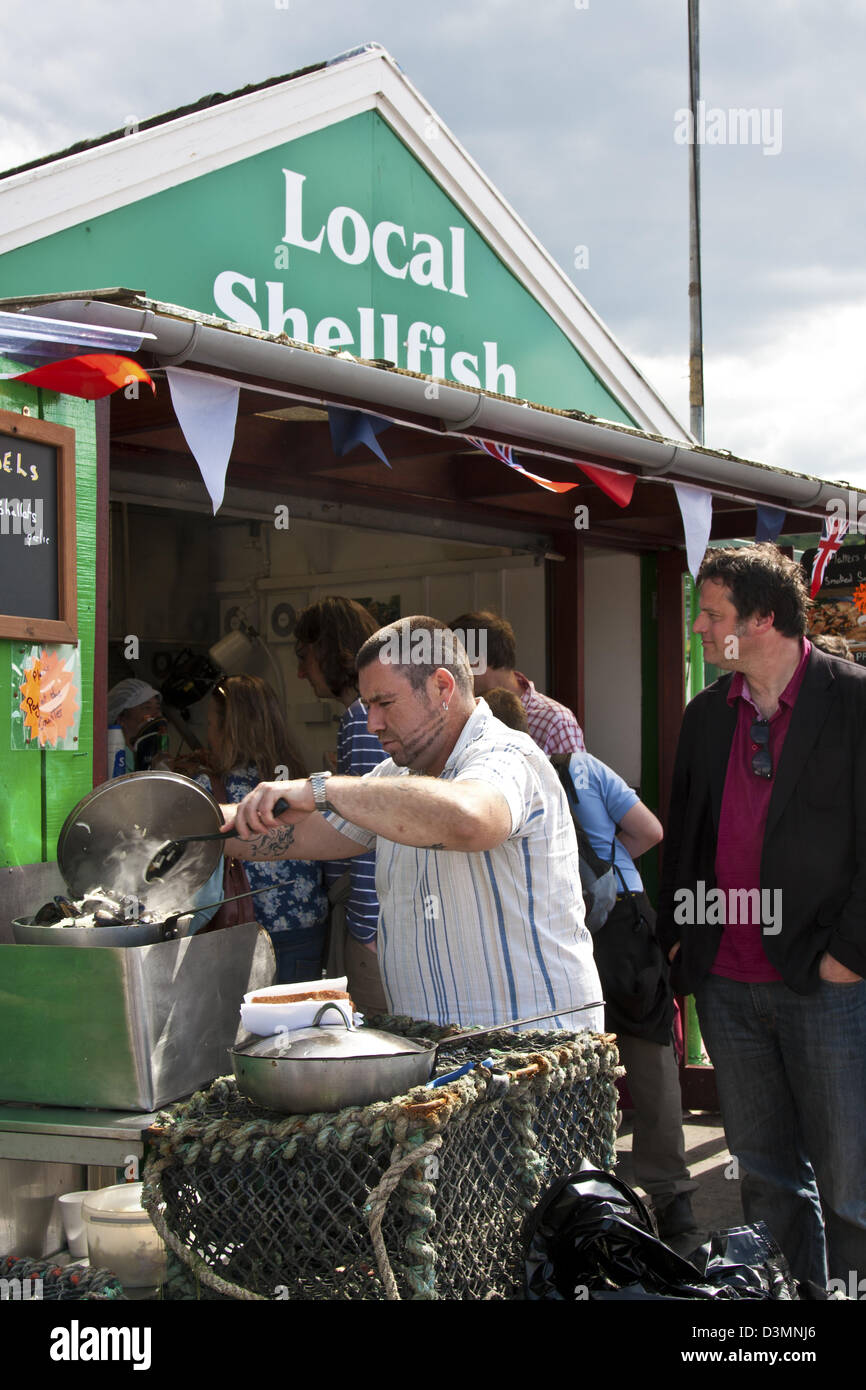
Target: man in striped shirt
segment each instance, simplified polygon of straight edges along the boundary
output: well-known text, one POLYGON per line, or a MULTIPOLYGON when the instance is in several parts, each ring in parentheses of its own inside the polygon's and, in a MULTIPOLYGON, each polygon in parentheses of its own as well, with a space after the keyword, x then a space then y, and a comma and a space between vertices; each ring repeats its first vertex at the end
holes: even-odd
POLYGON ((465 613, 451 622, 452 629, 467 635, 472 653, 481 657, 473 666, 475 695, 481 695, 494 688, 506 689, 519 697, 525 712, 531 736, 547 755, 585 751, 584 734, 573 712, 565 706, 536 690, 532 681, 515 669, 516 659, 516 646, 513 628, 507 620, 490 611, 465 613))
POLYGON ((236 832, 225 851, 247 859, 348 857, 375 846, 380 916, 380 961, 389 1008, 438 1023, 501 1024, 532 1014, 551 1014, 551 1027, 603 1029, 603 1009, 584 1007, 602 998, 589 935, 585 927, 576 838, 565 798, 553 768, 530 738, 505 728, 474 695, 467 654, 448 628, 433 618, 405 618, 371 636, 358 653, 359 690, 368 711, 368 730, 377 734, 389 758, 361 779, 314 774, 308 781, 262 784, 238 806, 224 809, 236 832), (291 809, 275 818, 272 808, 283 796, 291 809))
MULTIPOLYGON (((376 620, 360 603, 342 596, 328 596, 304 609, 298 616, 295 632, 298 678, 307 680, 318 697, 337 700, 345 707, 338 732, 336 772, 341 775, 362 776, 387 757, 378 739, 367 731, 367 715, 358 697, 355 657, 360 646, 377 628, 376 620)), ((369 852, 347 860, 327 861, 324 874, 332 904, 329 962, 335 963, 329 973, 346 974, 355 1006, 365 1013, 380 1013, 387 1009, 376 956, 379 909, 375 885, 375 855, 369 852)))

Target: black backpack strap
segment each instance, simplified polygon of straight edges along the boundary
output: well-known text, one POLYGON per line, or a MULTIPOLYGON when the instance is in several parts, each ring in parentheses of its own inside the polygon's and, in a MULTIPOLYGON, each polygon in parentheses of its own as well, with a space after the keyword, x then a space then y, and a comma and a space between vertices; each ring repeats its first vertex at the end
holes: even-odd
POLYGON ((589 838, 580 818, 579 809, 580 800, 570 770, 571 753, 549 754, 549 758, 556 771, 565 792, 571 814, 583 837, 585 843, 604 870, 613 866, 622 881, 621 872, 615 867, 616 827, 612 838, 609 862, 603 861, 589 843, 589 838))

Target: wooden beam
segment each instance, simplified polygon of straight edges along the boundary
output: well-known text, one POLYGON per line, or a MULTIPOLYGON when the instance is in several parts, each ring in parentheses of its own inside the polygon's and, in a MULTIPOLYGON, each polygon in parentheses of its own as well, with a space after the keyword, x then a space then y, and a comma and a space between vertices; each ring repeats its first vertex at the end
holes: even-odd
POLYGON ((659 714, 659 804, 668 815, 674 762, 684 706, 684 646, 683 641, 684 619, 682 575, 686 567, 686 556, 684 550, 668 550, 660 552, 658 560, 659 714))
POLYGON ((573 710, 582 726, 584 713, 584 694, 582 653, 583 633, 583 545, 579 543, 572 526, 571 532, 557 537, 557 550, 564 556, 564 560, 546 561, 548 692, 552 697, 573 710))

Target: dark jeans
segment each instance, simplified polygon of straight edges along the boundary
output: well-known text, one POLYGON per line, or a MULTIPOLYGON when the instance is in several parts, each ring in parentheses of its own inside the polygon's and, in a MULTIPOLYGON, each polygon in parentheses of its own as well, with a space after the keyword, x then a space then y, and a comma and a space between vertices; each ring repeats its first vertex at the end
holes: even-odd
POLYGON ((837 984, 821 981, 817 993, 799 996, 783 983, 748 984, 709 974, 695 992, 700 1026, 714 1068, 728 1147, 741 1163, 741 1196, 746 1221, 764 1220, 788 1259, 796 1278, 826 1285, 828 1273, 848 1288, 852 1270, 859 1280, 866 1271, 866 982, 837 984))
POLYGON ((307 930, 271 932, 270 937, 275 952, 277 970, 276 983, 283 984, 317 980, 321 978, 322 962, 326 938, 326 924, 319 927, 307 930))

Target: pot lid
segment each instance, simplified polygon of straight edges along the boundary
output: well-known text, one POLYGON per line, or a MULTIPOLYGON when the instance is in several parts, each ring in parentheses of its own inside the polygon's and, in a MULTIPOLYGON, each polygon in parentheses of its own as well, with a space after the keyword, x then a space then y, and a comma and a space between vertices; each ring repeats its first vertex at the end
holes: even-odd
POLYGON ((378 1030, 363 1028, 350 1030, 344 1027, 324 1025, 285 1032, 262 1039, 240 1052, 241 1056, 291 1060, 330 1059, 361 1057, 385 1057, 400 1054, 429 1052, 432 1046, 429 1041, 408 1038, 378 1030))
POLYGON ((133 895, 142 901, 145 910, 161 916, 189 905, 216 868, 223 850, 219 842, 189 844, 177 864, 161 878, 148 882, 144 874, 153 856, 166 841, 183 836, 218 832, 222 823, 218 804, 210 794, 190 778, 173 772, 155 771, 129 774, 102 784, 80 801, 66 819, 58 837, 57 857, 60 870, 73 897, 80 900, 100 888, 119 896, 133 895))

